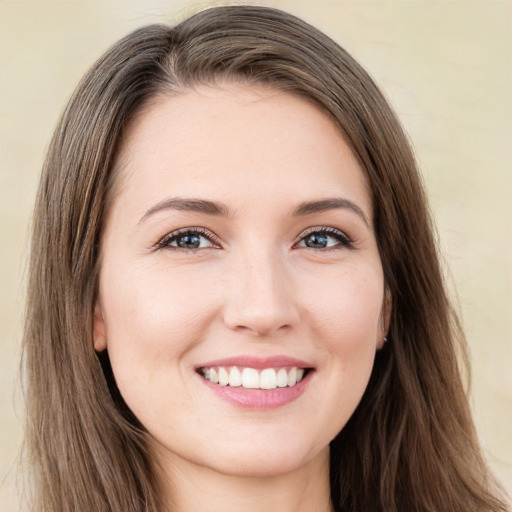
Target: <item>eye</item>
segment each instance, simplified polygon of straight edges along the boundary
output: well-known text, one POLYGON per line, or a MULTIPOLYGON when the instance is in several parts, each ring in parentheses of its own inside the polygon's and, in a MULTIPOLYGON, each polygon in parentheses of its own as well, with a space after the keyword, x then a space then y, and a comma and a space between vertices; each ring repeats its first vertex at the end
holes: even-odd
POLYGON ((200 228, 187 228, 169 234, 159 241, 156 247, 157 249, 165 248, 189 250, 194 250, 208 248, 219 248, 219 244, 214 241, 215 237, 211 234, 200 228))
POLYGON ((344 233, 334 228, 323 227, 321 228, 312 228, 302 235, 300 240, 296 245, 296 247, 303 247, 322 250, 323 249, 352 248, 353 246, 352 240, 344 233))

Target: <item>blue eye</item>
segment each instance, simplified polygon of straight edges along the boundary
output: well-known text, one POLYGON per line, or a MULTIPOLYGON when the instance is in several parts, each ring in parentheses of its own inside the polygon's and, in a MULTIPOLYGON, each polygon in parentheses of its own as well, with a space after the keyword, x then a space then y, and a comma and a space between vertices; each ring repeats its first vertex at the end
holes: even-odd
POLYGON ((166 248, 192 250, 216 247, 210 236, 197 229, 185 229, 170 234, 165 237, 157 244, 157 248, 166 248))
POLYGON ((297 246, 300 247, 305 247, 315 249, 328 249, 335 248, 352 247, 352 242, 349 237, 340 231, 333 228, 315 228, 304 234, 297 246))
MULTIPOLYGON (((195 251, 200 249, 211 248, 220 248, 220 244, 211 233, 199 228, 187 228, 168 234, 156 244, 157 249, 167 248, 175 250, 195 251)), ((352 248, 353 244, 352 240, 342 232, 333 228, 312 228, 302 235, 295 247, 302 247, 319 250, 325 250, 347 248, 352 248)))

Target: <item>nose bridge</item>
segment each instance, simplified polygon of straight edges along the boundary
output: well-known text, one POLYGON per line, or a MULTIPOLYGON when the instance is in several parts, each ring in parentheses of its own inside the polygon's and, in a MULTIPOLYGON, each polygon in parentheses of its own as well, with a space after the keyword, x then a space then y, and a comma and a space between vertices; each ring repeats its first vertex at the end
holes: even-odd
POLYGON ((278 248, 269 244, 254 244, 234 254, 234 268, 229 278, 228 292, 224 314, 224 320, 227 326, 232 329, 245 330, 259 336, 268 336, 277 331, 290 327, 296 322, 298 315, 293 296, 292 284, 288 275, 285 257, 279 254, 278 248))

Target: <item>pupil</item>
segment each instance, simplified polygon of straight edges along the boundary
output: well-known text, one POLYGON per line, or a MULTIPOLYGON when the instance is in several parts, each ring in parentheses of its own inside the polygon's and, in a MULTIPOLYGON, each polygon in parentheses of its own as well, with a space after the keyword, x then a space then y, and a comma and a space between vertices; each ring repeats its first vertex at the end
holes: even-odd
POLYGON ((177 243, 178 246, 184 248, 198 248, 200 245, 200 238, 198 235, 194 234, 195 235, 184 235, 178 238, 177 243))
POLYGON ((319 234, 310 234, 306 241, 306 246, 310 247, 311 248, 325 248, 327 245, 327 238, 325 235, 319 234))

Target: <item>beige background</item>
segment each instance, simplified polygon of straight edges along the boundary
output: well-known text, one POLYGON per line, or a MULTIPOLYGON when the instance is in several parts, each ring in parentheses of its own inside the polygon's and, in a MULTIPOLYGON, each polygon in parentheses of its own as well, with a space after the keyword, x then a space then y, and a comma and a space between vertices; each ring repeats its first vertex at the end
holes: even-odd
MULTIPOLYGON (((512 110, 512 3, 508 1, 414 1, 369 1, 285 0, 265 2, 302 16, 331 35, 365 65, 390 98, 405 125, 416 149, 438 223, 442 248, 458 297, 471 349, 473 368, 472 402, 479 433, 490 463, 508 490, 512 492, 512 272, 511 130, 512 110)), ((21 441, 23 411, 17 378, 24 287, 23 280, 28 243, 27 231, 39 170, 56 120, 79 78, 108 45, 135 27, 152 22, 174 22, 213 2, 153 1, 136 0, 117 2, 106 1, 0 1, 0 476, 0 510, 7 512, 18 510, 19 492, 16 488, 16 460, 21 441)))

